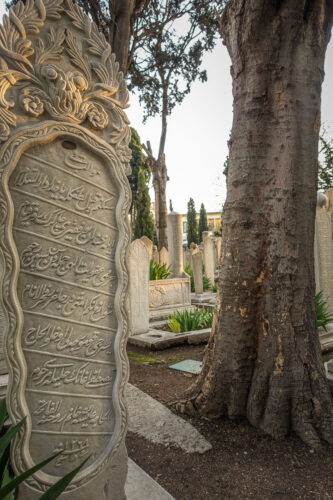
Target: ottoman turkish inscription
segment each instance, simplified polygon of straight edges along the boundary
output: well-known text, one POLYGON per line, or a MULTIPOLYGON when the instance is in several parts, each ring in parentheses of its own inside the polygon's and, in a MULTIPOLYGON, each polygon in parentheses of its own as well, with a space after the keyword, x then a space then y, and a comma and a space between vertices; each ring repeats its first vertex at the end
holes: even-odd
POLYGON ((125 261, 129 238, 129 230, 127 216, 130 196, 127 178, 130 154, 128 122, 123 110, 128 99, 125 83, 109 47, 96 28, 76 5, 60 0, 43 0, 14 6, 2 28, 7 37, 8 67, 7 76, 0 71, 0 93, 10 88, 15 101, 13 107, 0 94, 0 130, 2 141, 0 168, 1 181, 0 198, 1 255, 4 261, 1 301, 5 319, 5 352, 10 375, 7 403, 11 419, 15 422, 28 415, 24 431, 16 440, 12 449, 14 468, 19 473, 59 451, 60 455, 23 484, 19 493, 19 499, 36 499, 62 476, 90 457, 85 467, 72 482, 61 498, 74 500, 94 498, 124 498, 127 459, 124 441, 127 419, 124 401, 124 388, 127 381, 127 362, 125 347, 128 331, 128 321, 125 306, 128 279, 125 261), (20 52, 28 36, 29 51, 20 52), (1 77, 9 84, 1 87, 1 77))

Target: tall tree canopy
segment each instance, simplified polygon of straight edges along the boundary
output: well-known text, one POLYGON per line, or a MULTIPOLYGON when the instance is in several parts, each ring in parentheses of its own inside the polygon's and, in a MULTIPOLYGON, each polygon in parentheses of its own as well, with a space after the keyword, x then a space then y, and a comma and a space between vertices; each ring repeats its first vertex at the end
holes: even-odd
POLYGON ((202 234, 204 231, 208 231, 208 226, 207 215, 206 210, 203 203, 202 203, 200 208, 200 212, 198 230, 198 242, 202 242, 202 234))
POLYGON ((187 220, 187 236, 188 245, 189 247, 192 242, 194 243, 198 243, 198 230, 196 217, 196 213, 194 200, 191 197, 188 203, 187 220))
POLYGON ((226 415, 231 418, 246 417, 254 426, 279 439, 292 430, 312 447, 319 446, 322 439, 333 444, 333 401, 325 374, 316 323, 314 265, 314 231, 318 158, 318 140, 320 125, 320 105, 326 47, 330 38, 333 16, 333 0, 230 0, 221 18, 220 29, 231 58, 234 102, 234 117, 230 141, 227 198, 224 206, 223 231, 218 300, 211 336, 206 351, 202 371, 181 409, 214 418, 226 415))

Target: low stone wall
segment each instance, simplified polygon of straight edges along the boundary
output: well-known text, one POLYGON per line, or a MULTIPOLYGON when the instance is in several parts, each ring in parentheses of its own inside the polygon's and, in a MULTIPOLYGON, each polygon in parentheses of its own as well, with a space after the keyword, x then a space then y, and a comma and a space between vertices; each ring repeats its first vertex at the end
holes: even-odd
POLYGON ((156 318, 171 314, 176 310, 181 310, 191 305, 191 293, 190 278, 185 272, 183 277, 152 281, 149 282, 149 306, 150 318, 156 318))

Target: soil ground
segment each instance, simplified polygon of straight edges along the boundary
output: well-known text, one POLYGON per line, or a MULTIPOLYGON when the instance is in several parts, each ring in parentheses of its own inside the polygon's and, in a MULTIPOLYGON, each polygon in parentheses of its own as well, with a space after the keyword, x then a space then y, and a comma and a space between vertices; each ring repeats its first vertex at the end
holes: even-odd
MULTIPOLYGON (((127 434, 127 447, 129 456, 143 469, 167 490, 176 500, 231 499, 303 499, 333 499, 333 447, 326 445, 319 451, 311 450, 293 434, 283 441, 276 441, 250 426, 246 421, 234 422, 224 419, 213 421, 184 417, 203 434, 214 448, 204 454, 186 454, 177 447, 156 445, 132 433, 127 434)), ((128 350, 131 368, 130 382, 165 405, 182 397, 185 390, 194 380, 194 376, 168 369, 169 365, 185 359, 202 360, 205 346, 180 346, 162 351, 152 351, 129 345, 128 350)))

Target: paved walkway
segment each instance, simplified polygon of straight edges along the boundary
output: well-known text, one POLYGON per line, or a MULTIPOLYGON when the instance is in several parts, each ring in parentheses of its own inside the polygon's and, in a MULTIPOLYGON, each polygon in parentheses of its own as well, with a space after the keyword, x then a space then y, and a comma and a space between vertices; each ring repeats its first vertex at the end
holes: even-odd
POLYGON ((129 412, 129 431, 133 432, 141 436, 154 443, 158 443, 167 446, 172 444, 177 446, 187 453, 204 453, 212 448, 211 444, 189 423, 182 418, 174 414, 166 407, 133 385, 128 384, 126 396, 129 412))
POLYGON ((176 500, 171 495, 147 474, 134 462, 129 458, 128 465, 128 473, 125 488, 125 492, 128 500, 176 500))

